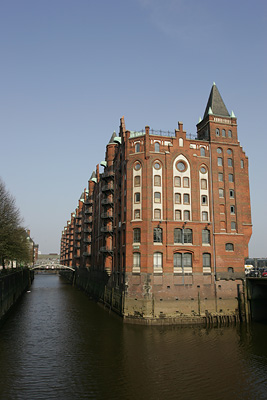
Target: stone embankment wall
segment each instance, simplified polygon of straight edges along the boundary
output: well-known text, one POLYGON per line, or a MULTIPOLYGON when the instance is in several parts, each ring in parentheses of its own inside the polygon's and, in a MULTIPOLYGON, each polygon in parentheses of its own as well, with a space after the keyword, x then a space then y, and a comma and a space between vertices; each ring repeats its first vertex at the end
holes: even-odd
POLYGON ((34 277, 34 272, 29 270, 27 267, 23 269, 2 271, 0 274, 0 320, 1 322, 8 312, 17 301, 24 292, 30 287, 34 277))
MULTIPOLYGON (((200 298, 196 300, 189 298, 180 301, 168 299, 157 299, 153 297, 141 300, 134 298, 114 287, 110 287, 105 279, 95 272, 80 268, 74 272, 66 271, 62 271, 60 274, 108 309, 115 312, 123 317, 124 322, 133 324, 156 325, 191 325, 200 324, 208 326, 217 326, 235 324, 248 319, 245 310, 246 298, 245 300, 243 287, 239 289, 239 293, 236 293, 237 297, 230 296, 225 289, 224 298, 221 292, 219 296, 213 295, 210 300, 201 301, 200 298), (202 302, 205 302, 205 309, 203 309, 202 302), (217 303, 217 307, 215 309, 215 303, 217 303)), ((233 286, 233 281, 224 283, 233 286)))

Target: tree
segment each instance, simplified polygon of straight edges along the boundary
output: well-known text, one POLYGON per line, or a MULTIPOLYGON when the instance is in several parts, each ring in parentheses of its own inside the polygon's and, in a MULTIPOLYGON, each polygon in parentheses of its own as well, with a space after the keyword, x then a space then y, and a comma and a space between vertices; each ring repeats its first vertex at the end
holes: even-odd
POLYGON ((5 267, 5 261, 11 261, 16 260, 20 262, 30 262, 30 256, 29 245, 27 239, 27 234, 25 230, 21 225, 22 221, 20 215, 19 209, 16 207, 15 200, 6 189, 5 185, 0 178, 0 264, 5 267))

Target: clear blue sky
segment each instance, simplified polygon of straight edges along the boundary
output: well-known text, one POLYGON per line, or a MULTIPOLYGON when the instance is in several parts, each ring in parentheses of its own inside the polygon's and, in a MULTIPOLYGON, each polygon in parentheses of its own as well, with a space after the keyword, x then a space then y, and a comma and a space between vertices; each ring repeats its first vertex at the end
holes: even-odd
POLYGON ((0 102, 1 111, 0 126, 1 130, 0 175, 13 195, 24 219, 24 225, 29 228, 42 253, 59 252, 61 232, 72 212, 96 164, 104 159, 106 146, 114 130, 118 131, 120 117, 124 114, 127 130, 139 130, 148 125, 155 129, 174 130, 179 120, 183 121, 185 130, 194 135, 199 116, 203 115, 213 81, 215 81, 229 111, 233 110, 238 119, 239 140, 249 158, 253 229, 253 236, 250 243, 250 256, 267 257, 266 225, 267 221, 266 149, 267 145, 266 123, 267 103, 266 91, 267 51, 267 4, 266 0, 92 0, 7 0, 0 3, 0 38, 1 69, 0 102))

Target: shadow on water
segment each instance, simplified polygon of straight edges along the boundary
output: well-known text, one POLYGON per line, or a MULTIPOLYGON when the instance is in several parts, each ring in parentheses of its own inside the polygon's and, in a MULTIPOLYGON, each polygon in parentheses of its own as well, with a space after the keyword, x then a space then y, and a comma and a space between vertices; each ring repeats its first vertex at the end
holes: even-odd
POLYGON ((92 301, 82 292, 66 283, 56 276, 44 276, 38 275, 35 279, 31 292, 25 295, 0 331, 0 363, 1 371, 0 398, 5 400, 24 399, 188 399, 265 399, 265 373, 267 361, 264 339, 267 325, 255 324, 249 327, 245 326, 207 329, 200 327, 191 328, 125 325, 119 317, 105 310, 92 301))

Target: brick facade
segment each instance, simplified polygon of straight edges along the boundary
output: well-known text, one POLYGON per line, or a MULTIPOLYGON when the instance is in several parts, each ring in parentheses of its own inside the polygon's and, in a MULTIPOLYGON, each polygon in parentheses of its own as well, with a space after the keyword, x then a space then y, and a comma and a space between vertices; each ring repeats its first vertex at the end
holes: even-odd
POLYGON ((143 132, 127 131, 122 117, 118 137, 114 133, 107 147, 105 160, 101 164, 104 168, 103 173, 99 173, 99 165, 89 181, 88 190, 84 191, 75 212, 62 233, 61 250, 61 263, 87 269, 91 280, 90 285, 101 284, 121 298, 119 312, 126 317, 153 318, 177 318, 183 316, 198 316, 216 313, 235 314, 238 307, 238 296, 244 275, 244 258, 248 257, 248 244, 252 231, 250 204, 248 168, 248 160, 237 139, 237 120, 233 113, 229 114, 215 85, 213 85, 203 119, 197 125, 197 138, 187 138, 182 122, 174 132, 155 132, 147 126, 143 132))

